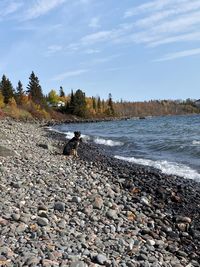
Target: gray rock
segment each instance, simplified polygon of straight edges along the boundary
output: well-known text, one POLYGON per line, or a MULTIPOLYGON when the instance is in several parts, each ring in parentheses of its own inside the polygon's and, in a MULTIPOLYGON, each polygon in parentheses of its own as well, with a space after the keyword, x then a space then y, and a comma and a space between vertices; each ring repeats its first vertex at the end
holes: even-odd
POLYGON ((11 216, 13 220, 18 221, 19 221, 20 217, 20 214, 16 213, 13 213, 11 216))
POLYGON ((179 223, 179 222, 182 223, 189 223, 190 224, 192 220, 190 219, 192 218, 181 216, 177 216, 176 218, 176 222, 179 223))
POLYGON ((70 265, 70 267, 87 267, 88 266, 85 262, 81 261, 74 261, 76 262, 72 262, 70 265))
POLYGON ((81 198, 77 196, 72 197, 72 200, 71 201, 76 203, 80 203, 81 202, 81 198))
POLYGON ((108 210, 106 214, 108 218, 113 219, 117 219, 118 218, 117 211, 112 209, 111 209, 109 210, 108 210))
POLYGON ((54 206, 54 210, 57 210, 63 212, 65 211, 65 203, 61 202, 56 202, 54 206))
POLYGON ((38 225, 41 226, 47 226, 49 223, 48 219, 43 217, 38 217, 37 222, 38 225))
POLYGON ((95 259, 98 264, 103 265, 107 262, 107 257, 106 256, 102 254, 97 254, 99 255, 96 255, 95 259))
POLYGON ((16 155, 16 152, 6 147, 0 145, 0 156, 3 157, 8 157, 16 155))
POLYGON ((93 204, 93 207, 97 209, 101 209, 103 205, 103 199, 99 196, 97 196, 97 198, 96 196, 93 204))

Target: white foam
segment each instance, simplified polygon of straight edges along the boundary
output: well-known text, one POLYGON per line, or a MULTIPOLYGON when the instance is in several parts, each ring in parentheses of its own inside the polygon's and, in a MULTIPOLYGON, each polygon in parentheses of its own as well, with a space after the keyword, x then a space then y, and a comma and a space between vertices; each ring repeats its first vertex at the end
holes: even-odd
POLYGON ((122 142, 118 141, 108 140, 101 138, 98 137, 94 139, 94 141, 97 145, 98 144, 109 146, 113 146, 111 147, 116 146, 122 146, 123 144, 122 142))
POLYGON ((172 162, 169 162, 165 160, 157 161, 150 160, 146 159, 140 159, 132 157, 129 157, 115 156, 115 158, 126 161, 142 165, 145 165, 150 166, 156 168, 160 170, 164 173, 166 174, 170 174, 180 176, 185 178, 192 179, 199 181, 200 181, 200 173, 199 173, 196 171, 185 165, 172 162))
MULTIPOLYGON (((65 135, 66 139, 72 139, 74 136, 74 132, 69 132, 71 131, 65 132, 64 132, 54 129, 50 127, 47 128, 51 131, 52 131, 63 134, 65 135)), ((90 137, 87 135, 81 134, 81 136, 86 142, 86 140, 90 140, 90 137)))
POLYGON ((193 145, 200 145, 200 141, 194 140, 192 142, 193 145))

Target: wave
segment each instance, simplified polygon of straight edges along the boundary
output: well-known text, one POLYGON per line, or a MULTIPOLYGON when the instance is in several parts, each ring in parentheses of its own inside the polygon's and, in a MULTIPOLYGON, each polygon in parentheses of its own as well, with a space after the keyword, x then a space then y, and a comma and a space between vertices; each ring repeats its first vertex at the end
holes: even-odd
POLYGON ((169 162, 165 160, 153 161, 154 160, 136 158, 132 157, 129 157, 115 156, 115 158, 133 163, 139 164, 141 165, 145 165, 153 167, 162 171, 162 173, 180 176, 184 178, 191 179, 195 180, 200 181, 200 174, 196 171, 185 165, 176 163, 174 162, 169 162))
MULTIPOLYGON (((63 134, 65 135, 66 139, 72 139, 74 136, 74 132, 69 132, 71 131, 66 132, 57 130, 50 127, 47 128, 51 131, 52 131, 63 134)), ((81 136, 85 141, 90 140, 90 137, 87 135, 81 134, 81 136)))
POLYGON ((98 137, 94 139, 94 142, 97 144, 108 146, 112 146, 110 147, 117 146, 121 146, 125 143, 118 141, 109 140, 107 139, 108 140, 101 138, 98 137))
POLYGON ((200 141, 194 140, 192 142, 193 145, 200 145, 200 141))

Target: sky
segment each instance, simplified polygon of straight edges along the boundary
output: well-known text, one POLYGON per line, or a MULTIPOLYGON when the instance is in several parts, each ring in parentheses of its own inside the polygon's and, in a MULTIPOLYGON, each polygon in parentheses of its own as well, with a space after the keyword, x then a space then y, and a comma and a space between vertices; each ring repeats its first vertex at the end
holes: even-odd
POLYGON ((4 74, 10 79, 15 88, 20 79, 25 89, 29 80, 30 74, 33 70, 38 77, 44 94, 48 94, 53 89, 58 92, 61 85, 64 89, 65 93, 69 94, 73 90, 81 89, 89 96, 98 96, 107 99, 110 92, 114 100, 135 101, 142 101, 166 99, 200 99, 200 0, 124 0, 120 1, 110 0, 0 0, 0 77, 4 74))

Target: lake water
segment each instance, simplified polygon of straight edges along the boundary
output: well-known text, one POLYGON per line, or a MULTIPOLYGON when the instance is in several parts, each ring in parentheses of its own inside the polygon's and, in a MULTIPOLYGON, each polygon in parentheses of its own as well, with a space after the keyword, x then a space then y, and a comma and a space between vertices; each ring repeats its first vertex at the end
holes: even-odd
POLYGON ((175 116, 155 117, 143 119, 134 119, 119 121, 92 123, 84 123, 64 124, 55 126, 54 130, 65 133, 67 138, 72 138, 73 132, 77 130, 81 132, 86 142, 93 142, 104 147, 108 153, 111 153, 114 157, 131 162, 144 165, 152 166, 160 170, 164 173, 173 174, 200 181, 200 115, 192 115, 190 116, 175 116))

